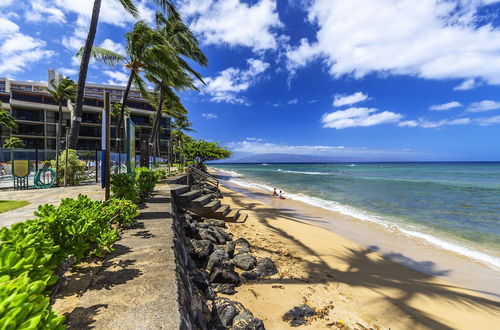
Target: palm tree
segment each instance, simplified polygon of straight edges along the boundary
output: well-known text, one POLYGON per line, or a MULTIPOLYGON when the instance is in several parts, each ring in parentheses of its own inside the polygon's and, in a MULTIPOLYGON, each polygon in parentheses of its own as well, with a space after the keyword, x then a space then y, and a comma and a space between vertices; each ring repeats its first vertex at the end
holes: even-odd
POLYGON ((192 123, 190 122, 186 116, 177 116, 179 117, 175 117, 174 121, 172 124, 172 135, 174 139, 175 147, 180 148, 188 136, 183 132, 195 132, 197 131, 192 128, 192 123))
MULTIPOLYGON (((71 148, 75 150, 79 134, 81 119, 83 111, 83 106, 86 78, 92 50, 95 38, 102 0, 94 0, 90 25, 89 30, 82 54, 78 82, 78 88, 75 109, 75 113, 70 130, 69 143, 71 148)), ((134 0, 118 0, 124 9, 134 17, 138 17, 138 11, 134 4, 134 0)), ((173 2, 170 0, 150 0, 164 10, 168 8, 174 8, 173 2)))
POLYGON ((15 123, 15 118, 7 111, 1 108, 2 107, 2 103, 0 101, 0 143, 3 132, 3 127, 6 127, 15 130, 17 130, 18 126, 16 122, 15 123))
MULTIPOLYGON (((108 65, 117 65, 123 63, 130 72, 127 84, 123 96, 119 113, 115 136, 116 140, 117 151, 120 152, 119 138, 122 131, 121 127, 124 120, 125 109, 132 83, 138 88, 142 95, 147 99, 148 91, 145 82, 141 76, 141 72, 148 69, 148 63, 153 62, 160 62, 164 59, 170 59, 174 53, 172 48, 160 45, 162 38, 156 31, 152 29, 143 21, 139 21, 134 26, 133 30, 126 34, 126 56, 117 53, 100 47, 92 47, 91 57, 97 61, 101 62, 108 65)), ((82 56, 84 49, 83 47, 77 54, 78 58, 82 56)), ((166 65, 171 63, 164 63, 166 65)))
POLYGON ((54 101, 58 103, 58 124, 56 138, 56 178, 59 173, 59 153, 61 142, 62 127, 63 115, 62 109, 64 100, 73 100, 76 95, 76 85, 73 80, 69 79, 70 78, 66 77, 62 79, 57 83, 53 78, 49 83, 47 90, 53 97, 54 101))
POLYGON ((3 146, 4 148, 11 149, 24 148, 25 146, 24 142, 19 138, 17 137, 9 137, 5 142, 3 146))
POLYGON ((176 10, 170 10, 167 18, 160 13, 157 13, 156 18, 157 31, 164 37, 164 44, 168 44, 174 49, 176 54, 175 59, 179 66, 167 68, 161 67, 156 70, 147 74, 146 78, 155 84, 159 94, 157 110, 150 139, 150 143, 154 143, 157 138, 157 133, 159 129, 164 99, 174 100, 178 99, 172 89, 179 90, 184 90, 189 89, 198 90, 193 81, 193 76, 204 84, 204 82, 200 74, 190 67, 183 57, 190 59, 203 66, 207 65, 208 61, 206 57, 199 47, 198 41, 187 25, 185 25, 180 16, 176 10))

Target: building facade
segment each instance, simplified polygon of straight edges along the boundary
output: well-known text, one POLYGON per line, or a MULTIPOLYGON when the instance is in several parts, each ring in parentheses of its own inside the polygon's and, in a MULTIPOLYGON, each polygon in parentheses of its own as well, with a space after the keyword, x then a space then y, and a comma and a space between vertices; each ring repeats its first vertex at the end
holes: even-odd
MULTIPOLYGON (((56 149, 56 128, 58 120, 58 106, 51 95, 46 90, 47 82, 19 81, 12 80, 5 78, 0 78, 0 99, 3 109, 11 113, 19 127, 18 130, 2 129, 1 146, 8 137, 13 136, 20 138, 27 148, 56 149)), ((112 85, 87 83, 85 87, 84 102, 82 119, 78 142, 78 150, 91 150, 100 149, 102 128, 101 121, 104 104, 103 98, 105 90, 110 93, 111 102, 121 102, 125 87, 112 85)), ((138 139, 141 134, 150 134, 152 127, 152 117, 154 110, 148 102, 140 95, 139 91, 132 89, 129 94, 126 106, 130 111, 130 117, 136 125, 136 147, 138 152, 140 144, 138 139)), ((161 120, 160 147, 162 151, 166 152, 170 133, 170 118, 164 114, 161 120)), ((66 129, 66 125, 73 116, 73 104, 68 101, 63 104, 63 139, 66 129)), ((115 152, 115 129, 118 118, 111 118, 111 149, 115 152)), ((63 76, 52 69, 48 71, 48 81, 54 79, 57 83, 63 76)))

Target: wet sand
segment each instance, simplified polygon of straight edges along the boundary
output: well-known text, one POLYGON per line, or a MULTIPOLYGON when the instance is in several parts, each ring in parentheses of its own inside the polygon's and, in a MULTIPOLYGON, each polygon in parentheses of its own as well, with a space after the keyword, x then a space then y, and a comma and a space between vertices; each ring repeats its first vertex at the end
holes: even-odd
MULTIPOLYGON (((374 246, 367 248, 345 237, 350 235, 338 234, 334 227, 324 228, 336 223, 346 230, 351 230, 340 219, 345 216, 313 207, 308 208, 297 201, 272 199, 269 195, 258 191, 245 190, 252 198, 222 186, 224 201, 234 208, 245 209, 250 218, 244 223, 229 223, 229 228, 235 237, 245 237, 253 246, 253 253, 260 257, 272 257, 279 269, 279 273, 270 278, 241 286, 232 298, 241 302, 263 321, 268 329, 288 329, 288 325, 281 320, 284 313, 293 307, 306 302, 321 315, 311 319, 304 329, 340 328, 344 324, 353 329, 371 328, 376 329, 497 329, 500 322, 500 301, 493 295, 488 296, 438 278, 446 271, 437 269, 435 264, 424 261, 416 261, 401 252, 398 246, 405 243, 392 240, 383 249, 374 246), (380 253, 392 246, 393 258, 400 259, 398 264, 380 253), (404 263, 427 269, 425 273, 406 267, 404 263)), ((356 226, 355 232, 363 242, 369 242, 375 232, 362 230, 356 226)))

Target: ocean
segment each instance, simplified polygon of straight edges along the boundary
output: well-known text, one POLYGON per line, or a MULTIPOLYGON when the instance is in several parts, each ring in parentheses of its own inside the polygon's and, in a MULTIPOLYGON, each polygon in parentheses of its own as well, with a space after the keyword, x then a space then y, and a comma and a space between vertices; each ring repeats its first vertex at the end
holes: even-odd
POLYGON ((284 191, 284 197, 325 209, 342 213, 383 227, 387 230, 422 240, 439 248, 471 258, 496 270, 500 270, 500 162, 489 163, 364 163, 342 164, 335 163, 319 164, 210 164, 220 172, 224 181, 244 187, 270 191, 274 188, 284 191))

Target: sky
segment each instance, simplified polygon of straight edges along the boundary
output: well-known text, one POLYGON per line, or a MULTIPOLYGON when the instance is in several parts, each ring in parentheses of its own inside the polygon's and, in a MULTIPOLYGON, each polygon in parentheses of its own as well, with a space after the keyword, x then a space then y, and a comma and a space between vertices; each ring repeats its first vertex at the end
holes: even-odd
MULTIPOLYGON (((198 38, 209 61, 208 67, 193 66, 203 75, 206 85, 200 85, 200 91, 179 93, 196 130, 195 137, 218 142, 234 151, 234 159, 252 154, 275 153, 337 157, 356 157, 360 159, 428 160, 500 160, 500 1, 494 0, 279 0, 177 0, 177 5, 184 19, 198 38)), ((47 81, 47 69, 55 69, 76 80, 80 63, 73 56, 85 41, 93 1, 89 0, 1 0, 0 5, 0 76, 21 80, 47 81)), ((121 8, 118 0, 103 0, 95 44, 122 53, 125 45, 124 35, 136 21, 121 8)), ((109 67, 94 62, 89 69, 88 82, 125 84, 128 72, 122 67, 109 67)), ((151 1, 136 0, 141 18, 152 25, 155 9, 151 1)))

